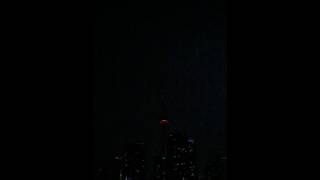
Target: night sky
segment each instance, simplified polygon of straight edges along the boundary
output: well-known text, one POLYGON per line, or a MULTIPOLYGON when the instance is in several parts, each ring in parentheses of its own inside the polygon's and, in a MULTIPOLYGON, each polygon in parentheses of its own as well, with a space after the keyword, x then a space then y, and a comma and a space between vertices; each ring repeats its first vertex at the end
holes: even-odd
POLYGON ((149 9, 141 11, 136 11, 132 8, 105 8, 102 4, 97 6, 94 29, 95 73, 94 89, 95 141, 95 161, 101 161, 110 159, 114 153, 119 152, 124 144, 137 138, 142 138, 150 149, 156 144, 159 133, 159 122, 161 115, 161 103, 165 103, 168 113, 168 117, 174 128, 186 131, 195 138, 198 145, 200 158, 205 159, 211 156, 215 150, 223 150, 225 145, 225 114, 224 110, 225 92, 225 64, 225 24, 224 9, 221 2, 217 2, 214 6, 205 6, 197 8, 185 8, 165 10, 149 9))

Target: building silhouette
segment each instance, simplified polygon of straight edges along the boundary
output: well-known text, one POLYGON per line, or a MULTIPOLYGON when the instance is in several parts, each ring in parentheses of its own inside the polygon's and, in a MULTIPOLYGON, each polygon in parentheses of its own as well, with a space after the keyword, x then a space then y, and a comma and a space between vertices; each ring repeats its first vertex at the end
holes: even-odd
MULTIPOLYGON (((170 180, 199 180, 199 167, 197 153, 197 145, 196 141, 185 133, 180 132, 176 130, 171 132, 169 129, 169 121, 166 119, 161 119, 159 127, 163 131, 158 135, 161 136, 161 141, 158 147, 162 148, 154 158, 153 163, 151 178, 146 178, 146 164, 145 157, 146 159, 145 145, 143 141, 137 141, 129 143, 124 147, 124 151, 115 156, 111 161, 109 161, 107 166, 101 165, 95 169, 95 179, 98 180, 170 180)), ((206 165, 205 172, 205 176, 200 178, 203 180, 226 180, 226 157, 225 153, 220 155, 212 155, 217 158, 212 160, 206 165)))
POLYGON ((179 180, 181 179, 196 180, 198 176, 198 168, 196 156, 196 149, 194 140, 190 138, 189 139, 187 135, 177 132, 170 133, 166 142, 167 152, 166 154, 162 154, 156 157, 155 162, 155 171, 154 169, 155 174, 154 179, 159 180, 167 179, 168 180, 179 180))

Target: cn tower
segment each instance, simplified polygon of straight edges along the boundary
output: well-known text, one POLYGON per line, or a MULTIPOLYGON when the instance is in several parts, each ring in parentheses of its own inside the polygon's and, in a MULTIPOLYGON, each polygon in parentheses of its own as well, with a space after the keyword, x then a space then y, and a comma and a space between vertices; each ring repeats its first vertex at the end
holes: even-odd
POLYGON ((170 124, 168 118, 168 114, 167 109, 163 101, 161 103, 161 107, 160 120, 159 122, 161 130, 161 138, 162 152, 161 152, 163 157, 166 157, 167 155, 167 142, 169 130, 169 126, 170 124))

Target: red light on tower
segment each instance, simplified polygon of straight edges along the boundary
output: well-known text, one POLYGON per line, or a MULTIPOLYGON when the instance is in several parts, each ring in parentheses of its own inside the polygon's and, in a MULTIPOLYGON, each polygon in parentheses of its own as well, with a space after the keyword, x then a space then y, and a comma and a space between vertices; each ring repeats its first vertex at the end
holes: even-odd
POLYGON ((160 125, 168 125, 169 124, 168 120, 160 120, 160 125))

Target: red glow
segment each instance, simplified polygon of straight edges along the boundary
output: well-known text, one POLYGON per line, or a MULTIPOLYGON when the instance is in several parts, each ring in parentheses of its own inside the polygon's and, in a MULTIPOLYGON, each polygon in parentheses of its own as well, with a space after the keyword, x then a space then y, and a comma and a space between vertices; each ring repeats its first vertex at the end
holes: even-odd
POLYGON ((168 125, 169 124, 168 120, 161 120, 160 123, 162 125, 168 125))

